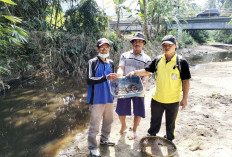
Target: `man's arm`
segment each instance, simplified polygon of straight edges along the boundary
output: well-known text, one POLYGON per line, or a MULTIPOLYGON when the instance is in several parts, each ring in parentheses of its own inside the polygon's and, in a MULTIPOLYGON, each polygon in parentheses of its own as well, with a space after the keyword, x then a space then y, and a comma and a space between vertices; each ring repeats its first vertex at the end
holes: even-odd
POLYGON ((136 70, 131 72, 126 75, 130 75, 128 76, 132 77, 132 75, 145 76, 147 76, 148 78, 150 77, 148 75, 152 74, 144 69, 138 69, 140 70, 136 70))
POLYGON ((91 66, 94 66, 93 61, 90 60, 88 63, 87 72, 87 84, 90 85, 98 84, 106 81, 107 79, 107 77, 106 76, 96 77, 94 76, 93 71, 94 68, 96 68, 91 66))
POLYGON ((188 95, 190 86, 190 79, 185 79, 187 80, 183 80, 182 83, 183 93, 183 97, 180 103, 180 106, 182 106, 181 110, 184 110, 186 108, 187 104, 188 95))

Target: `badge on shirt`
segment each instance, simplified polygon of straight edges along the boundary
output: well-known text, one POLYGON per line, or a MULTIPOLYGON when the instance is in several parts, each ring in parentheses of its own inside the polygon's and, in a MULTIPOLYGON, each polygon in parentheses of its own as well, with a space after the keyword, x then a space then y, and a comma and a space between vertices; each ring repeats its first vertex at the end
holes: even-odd
POLYGON ((178 79, 177 78, 177 74, 176 73, 172 73, 171 75, 171 79, 174 80, 178 79))

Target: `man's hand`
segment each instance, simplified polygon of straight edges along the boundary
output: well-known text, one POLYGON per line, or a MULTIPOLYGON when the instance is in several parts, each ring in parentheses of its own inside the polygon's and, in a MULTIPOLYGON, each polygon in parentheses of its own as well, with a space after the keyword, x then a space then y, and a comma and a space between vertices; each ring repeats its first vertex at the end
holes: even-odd
POLYGON ((184 110, 186 108, 187 104, 187 100, 183 99, 182 99, 180 103, 180 106, 182 106, 181 110, 184 110))
POLYGON ((117 78, 122 78, 125 77, 121 74, 117 74, 117 78))
POLYGON ((130 78, 134 75, 135 75, 135 71, 133 71, 129 73, 126 75, 131 77, 130 78))
POLYGON ((118 74, 114 73, 109 73, 111 74, 107 75, 107 79, 110 80, 117 79, 118 78, 118 74))
POLYGON ((190 81, 191 80, 187 79, 182 81, 183 91, 183 97, 180 103, 180 106, 182 106, 182 109, 180 110, 184 110, 185 109, 187 105, 187 101, 188 95, 190 85, 190 81))

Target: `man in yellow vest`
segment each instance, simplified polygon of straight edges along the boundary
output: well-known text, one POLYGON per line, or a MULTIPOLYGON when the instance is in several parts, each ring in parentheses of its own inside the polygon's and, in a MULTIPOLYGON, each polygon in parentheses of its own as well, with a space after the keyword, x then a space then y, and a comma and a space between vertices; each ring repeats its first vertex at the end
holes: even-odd
POLYGON ((156 72, 156 90, 152 97, 151 104, 151 118, 150 127, 148 131, 148 136, 156 136, 160 129, 162 120, 163 113, 165 110, 166 126, 166 134, 164 137, 171 141, 175 138, 175 124, 179 108, 179 105, 182 106, 182 110, 186 108, 191 76, 188 62, 183 58, 177 55, 176 51, 177 46, 176 39, 173 35, 166 35, 162 40, 162 47, 164 54, 161 56, 154 59, 151 64, 144 69, 136 70, 128 74, 130 76, 134 75, 145 76, 150 74, 156 72), (181 93, 183 90, 183 95, 181 99, 181 93))

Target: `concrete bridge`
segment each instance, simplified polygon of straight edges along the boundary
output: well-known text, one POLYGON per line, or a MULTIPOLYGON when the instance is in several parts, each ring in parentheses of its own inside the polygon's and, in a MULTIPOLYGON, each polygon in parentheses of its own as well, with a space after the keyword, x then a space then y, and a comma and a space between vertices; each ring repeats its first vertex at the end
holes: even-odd
MULTIPOLYGON (((229 23, 232 18, 230 17, 212 17, 208 18, 204 17, 200 17, 196 18, 188 18, 184 20, 183 19, 179 19, 181 28, 187 30, 232 30, 232 24, 229 24, 229 23)), ((174 21, 173 24, 171 28, 169 29, 178 29, 178 26, 174 21)))
MULTIPOLYGON (((230 17, 197 17, 193 18, 179 19, 181 29, 190 30, 232 30, 232 24, 229 24, 229 23, 232 18, 230 17)), ((142 31, 143 29, 142 25, 140 23, 136 22, 125 21, 121 21, 119 25, 119 28, 121 32, 126 31, 126 32, 137 31, 142 31)), ((117 24, 117 22, 115 21, 110 21, 110 28, 114 30, 116 30, 117 24)), ((172 23, 172 27, 168 29, 178 29, 178 25, 174 22, 172 23)), ((151 28, 151 24, 147 27, 151 28)))

